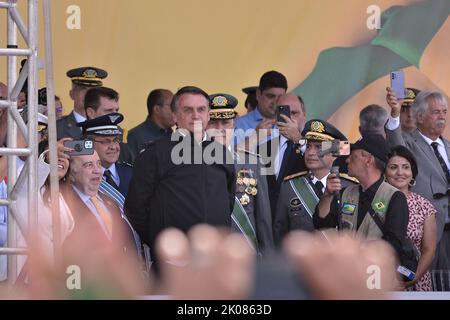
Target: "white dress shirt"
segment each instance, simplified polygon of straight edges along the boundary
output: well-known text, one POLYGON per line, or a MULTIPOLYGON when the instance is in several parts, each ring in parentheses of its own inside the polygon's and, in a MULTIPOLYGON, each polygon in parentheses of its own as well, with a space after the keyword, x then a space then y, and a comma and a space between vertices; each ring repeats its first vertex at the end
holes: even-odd
POLYGON ((87 118, 81 115, 74 110, 73 112, 76 122, 79 123, 83 122, 87 120, 87 118))
POLYGON ((275 174, 278 180, 279 171, 280 173, 281 166, 287 146, 287 144, 289 140, 285 137, 281 135, 280 136, 278 150, 275 160, 275 174))
POLYGON ((322 192, 323 194, 325 191, 327 180, 327 178, 330 173, 329 173, 322 178, 323 179, 318 179, 318 178, 314 176, 313 175, 312 182, 314 186, 317 181, 321 181, 323 185, 322 192))

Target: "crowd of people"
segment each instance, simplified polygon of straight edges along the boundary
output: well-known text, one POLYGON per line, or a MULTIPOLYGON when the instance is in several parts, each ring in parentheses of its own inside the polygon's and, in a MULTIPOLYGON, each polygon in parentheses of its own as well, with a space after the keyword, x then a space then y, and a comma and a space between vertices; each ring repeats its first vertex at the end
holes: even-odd
MULTIPOLYGON (((404 99, 399 99, 389 87, 386 92, 387 107, 372 104, 362 109, 359 116, 361 138, 347 150, 337 147, 348 142, 344 134, 325 119, 307 119, 308 109, 301 97, 288 92, 288 80, 278 71, 268 71, 262 75, 258 86, 243 89, 248 95, 245 105, 248 113, 238 116, 237 99, 229 93, 209 94, 196 86, 184 86, 174 93, 167 89, 152 89, 147 98, 148 117, 125 136, 119 125, 125 117, 119 112, 119 92, 102 84, 109 73, 97 67, 81 67, 66 72, 73 84, 69 95, 73 101, 73 111, 57 120, 60 226, 62 257, 54 257, 49 176, 45 88, 39 91, 40 116, 39 137, 39 206, 37 230, 28 230, 26 186, 19 190, 16 211, 18 245, 24 247, 39 243, 39 263, 33 254, 19 256, 17 285, 33 287, 32 277, 38 271, 57 265, 54 272, 60 276, 68 266, 76 265, 85 270, 82 281, 88 282, 108 268, 104 278, 115 283, 94 290, 98 295, 119 296, 164 293, 176 298, 343 298, 380 297, 367 284, 367 268, 373 264, 383 269, 383 290, 431 291, 450 289, 441 276, 450 273, 450 219, 449 215, 450 143, 442 135, 446 126, 447 100, 441 93, 407 88, 404 99), (68 146, 69 141, 92 142, 92 148, 85 144, 81 151, 68 146)), ((6 198, 7 156, 0 157, 0 195, 6 198)), ((0 246, 6 246, 7 206, 0 208, 0 246)), ((6 147, 6 109, 0 109, 0 144, 6 147)), ((6 280, 6 257, 0 258, 0 280, 6 280)), ((0 83, 0 99, 6 99, 8 94, 6 86, 0 83)), ((19 131, 16 145, 27 147, 19 131)), ((26 98, 17 107, 26 115, 26 98)), ((16 167, 21 171, 26 162, 18 158, 16 167)), ((45 285, 53 288, 62 286, 53 282, 56 276, 45 285)))

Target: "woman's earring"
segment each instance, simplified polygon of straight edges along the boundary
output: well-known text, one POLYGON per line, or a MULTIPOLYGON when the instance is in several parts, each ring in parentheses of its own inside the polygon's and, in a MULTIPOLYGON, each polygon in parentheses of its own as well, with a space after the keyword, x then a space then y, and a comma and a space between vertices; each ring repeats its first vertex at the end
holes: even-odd
POLYGON ((411 188, 412 187, 416 185, 416 181, 413 177, 408 184, 411 188))

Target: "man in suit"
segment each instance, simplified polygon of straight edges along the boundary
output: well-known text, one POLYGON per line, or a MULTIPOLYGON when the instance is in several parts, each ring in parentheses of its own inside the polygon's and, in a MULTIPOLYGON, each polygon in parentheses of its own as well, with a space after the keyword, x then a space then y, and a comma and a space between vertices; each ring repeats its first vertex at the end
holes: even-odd
POLYGON ((130 254, 133 258, 137 258, 137 249, 130 226, 123 217, 117 205, 111 198, 104 194, 99 192, 99 187, 102 180, 102 175, 103 169, 98 155, 96 151, 91 155, 70 156, 69 182, 60 189, 69 207, 75 223, 73 231, 66 239, 64 243, 65 248, 70 252, 75 247, 77 247, 79 240, 88 237, 90 240, 90 247, 93 251, 106 245, 111 245, 117 248, 118 252, 130 254))
MULTIPOLYGON (((304 155, 305 163, 308 170, 293 174, 286 177, 281 185, 273 226, 274 234, 274 239, 277 246, 281 245, 283 239, 289 231, 298 229, 308 231, 314 231, 313 216, 315 208, 326 187, 327 178, 336 159, 331 153, 321 156, 319 154, 322 150, 322 142, 335 140, 346 141, 347 139, 340 131, 328 122, 316 119, 307 122, 302 133, 306 141, 306 147, 304 155)), ((340 176, 344 187, 357 183, 356 179, 340 172, 340 176)))
POLYGON ((65 137, 70 137, 77 140, 81 135, 81 131, 77 124, 86 120, 86 115, 85 111, 84 100, 86 93, 89 88, 101 86, 103 85, 102 79, 106 78, 108 74, 105 70, 94 67, 80 67, 67 71, 67 76, 72 80, 72 88, 70 91, 70 97, 74 102, 74 106, 71 113, 57 121, 57 134, 58 140, 65 137))
POLYGON ((264 143, 257 148, 257 153, 260 154, 266 167, 270 168, 267 172, 267 179, 270 192, 270 201, 273 217, 275 213, 279 191, 284 178, 292 174, 307 170, 304 161, 303 155, 305 148, 301 133, 304 127, 306 115, 304 103, 301 98, 291 93, 289 93, 281 96, 278 103, 281 105, 288 105, 290 108, 290 117, 281 115, 285 122, 276 122, 279 129, 279 135, 264 143))
MULTIPOLYGON (((118 162, 120 151, 120 138, 121 132, 117 124, 123 121, 123 115, 115 112, 84 121, 78 125, 82 127, 83 134, 86 139, 92 139, 94 142, 94 150, 98 153, 103 169, 103 186, 108 190, 114 189, 120 193, 124 199, 127 195, 128 189, 132 174, 132 167, 128 164, 118 162)), ((110 196, 114 198, 114 193, 110 193, 110 196)), ((123 208, 123 200, 122 205, 123 208)))
POLYGON ((241 232, 253 248, 260 254, 264 254, 273 248, 272 223, 267 182, 265 177, 261 175, 261 167, 259 159, 257 155, 241 149, 231 150, 231 140, 233 136, 234 126, 234 120, 237 114, 235 108, 238 103, 237 99, 231 95, 219 93, 210 95, 210 120, 207 127, 207 132, 209 136, 214 137, 214 140, 222 144, 232 151, 236 175, 236 194, 234 198, 234 208, 232 214, 232 229, 237 232, 241 232))
POLYGON ((386 125, 387 139, 391 146, 403 145, 409 148, 414 155, 417 162, 419 172, 417 176, 415 185, 411 187, 411 191, 418 193, 431 201, 437 211, 436 216, 438 244, 434 264, 434 269, 450 270, 450 228, 449 207, 450 161, 450 141, 442 137, 446 124, 448 103, 446 99, 441 93, 422 91, 416 97, 411 107, 418 128, 411 133, 403 132, 400 125, 400 114, 401 106, 394 92, 388 87, 387 92, 387 101, 391 109, 391 116, 386 125))
POLYGON ((170 134, 172 131, 171 127, 175 124, 170 106, 174 94, 170 90, 164 89, 155 89, 150 92, 147 98, 147 105, 148 115, 146 120, 129 131, 127 139, 128 146, 134 157, 136 157, 143 148, 145 144, 154 140, 166 134, 170 134))

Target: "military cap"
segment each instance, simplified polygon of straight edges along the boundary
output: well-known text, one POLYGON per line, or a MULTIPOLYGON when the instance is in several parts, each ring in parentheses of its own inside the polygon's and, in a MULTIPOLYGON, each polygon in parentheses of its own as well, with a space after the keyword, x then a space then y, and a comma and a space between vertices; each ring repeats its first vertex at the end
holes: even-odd
POLYGON ((101 86, 104 84, 101 80, 107 77, 108 73, 104 70, 99 68, 93 67, 82 67, 73 69, 67 71, 67 75, 72 81, 75 84, 92 87, 97 86, 101 86))
POLYGON ((351 151, 361 149, 366 151, 385 163, 387 163, 390 151, 390 150, 386 141, 381 135, 377 134, 369 134, 364 136, 354 144, 351 144, 351 151))
POLYGON ((82 127, 83 135, 89 135, 89 134, 105 136, 110 136, 121 135, 121 131, 118 125, 124 118, 122 114, 118 113, 111 113, 93 119, 89 119, 83 122, 77 124, 77 126, 82 127))
POLYGON ((251 87, 246 87, 242 89, 243 92, 248 95, 252 94, 256 94, 256 90, 258 89, 258 86, 249 86, 251 87))
POLYGON ((343 140, 347 140, 344 134, 342 134, 339 130, 329 123, 325 121, 317 119, 313 119, 306 122, 304 129, 302 132, 302 136, 307 140, 326 141, 331 141, 336 139, 343 140))
POLYGON ((413 88, 406 88, 406 94, 404 99, 402 103, 402 107, 407 107, 411 106, 414 101, 416 97, 420 92, 420 90, 413 88))
POLYGON ((238 103, 238 100, 234 96, 227 94, 219 93, 217 94, 213 94, 209 96, 210 102, 210 119, 213 120, 229 119, 233 119, 237 116, 237 112, 234 110, 238 103))

